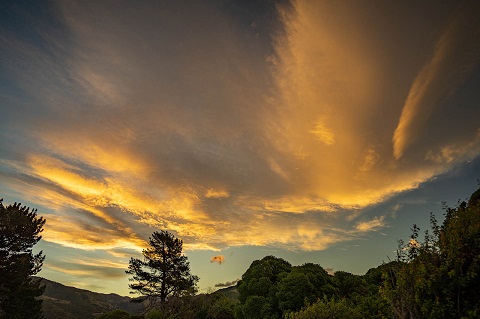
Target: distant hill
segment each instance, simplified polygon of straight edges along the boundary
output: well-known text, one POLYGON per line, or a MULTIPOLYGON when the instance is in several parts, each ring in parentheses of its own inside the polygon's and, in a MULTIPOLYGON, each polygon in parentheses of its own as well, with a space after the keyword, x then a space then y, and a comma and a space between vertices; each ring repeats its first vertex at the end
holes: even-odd
MULTIPOLYGON (((95 319, 99 314, 109 312, 116 309, 124 310, 132 314, 139 314, 143 312, 144 308, 144 304, 131 302, 134 298, 122 296, 113 293, 109 294, 98 293, 65 285, 43 278, 37 277, 46 287, 44 294, 39 298, 43 300, 43 306, 44 319, 95 319)), ((212 294, 222 294, 229 299, 238 300, 238 291, 235 285, 227 288, 220 289, 212 294)), ((204 298, 207 296, 199 295, 195 298, 204 298)))
POLYGON ((222 294, 226 297, 233 300, 237 300, 238 298, 239 293, 236 286, 234 285, 229 287, 219 289, 214 293, 217 294, 222 294))
POLYGON ((116 294, 105 294, 93 292, 83 289, 63 285, 44 278, 39 278, 46 287, 44 294, 40 297, 43 301, 43 307, 44 319, 94 319, 98 314, 116 309, 121 309, 133 314, 141 313, 144 306, 140 303, 132 303, 131 301, 133 298, 121 296, 116 294))

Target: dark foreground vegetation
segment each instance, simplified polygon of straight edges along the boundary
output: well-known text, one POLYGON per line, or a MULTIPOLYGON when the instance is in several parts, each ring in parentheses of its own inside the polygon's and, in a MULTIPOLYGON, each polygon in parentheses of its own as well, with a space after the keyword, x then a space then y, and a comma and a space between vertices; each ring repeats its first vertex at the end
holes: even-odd
POLYGON ((40 233, 42 232, 45 219, 37 216, 37 211, 24 207, 19 204, 4 206, 3 199, 0 199, 0 319, 21 319, 25 318, 34 319, 41 319, 41 301, 36 298, 42 295, 44 288, 32 276, 38 273, 41 269, 44 259, 43 253, 33 254, 32 250, 34 245, 41 239, 40 233))
MULTIPOLYGON (((324 318, 335 319, 377 318, 406 319, 429 318, 480 318, 480 189, 473 193, 467 202, 459 202, 455 208, 445 207, 445 218, 440 226, 432 213, 430 229, 422 234, 414 224, 409 241, 400 241, 395 259, 371 269, 363 276, 341 271, 330 274, 318 264, 309 263, 293 267, 288 261, 270 255, 252 263, 236 286, 209 294, 196 294, 195 288, 198 278, 190 274, 188 261, 182 254, 182 242, 167 231, 155 232, 150 239, 150 248, 144 250, 144 260, 131 259, 127 273, 132 275, 130 288, 142 295, 128 306, 129 297, 90 293, 81 298, 81 302, 94 304, 97 308, 78 317, 78 310, 68 312, 80 301, 60 299, 65 293, 52 297, 48 284, 44 296, 37 298, 42 289, 34 279, 22 277, 25 281, 22 287, 32 287, 32 294, 24 293, 7 300, 11 286, 0 282, 1 318, 41 318, 40 309, 35 307, 43 300, 44 319, 67 318, 86 318, 115 319, 139 318, 147 319, 188 318, 234 319, 275 318, 302 319, 324 318), (30 304, 38 316, 23 316, 5 317, 4 313, 13 307, 5 305, 5 299, 16 305, 30 304)), ((7 269, 4 250, 2 245, 0 271, 7 269)), ((5 208, 1 205, 2 211, 0 229, 3 237, 5 208)), ((36 257, 27 249, 25 256, 42 261, 43 255, 36 257)), ((38 241, 38 231, 33 238, 38 241)), ((39 220, 32 217, 30 212, 30 220, 39 220)))

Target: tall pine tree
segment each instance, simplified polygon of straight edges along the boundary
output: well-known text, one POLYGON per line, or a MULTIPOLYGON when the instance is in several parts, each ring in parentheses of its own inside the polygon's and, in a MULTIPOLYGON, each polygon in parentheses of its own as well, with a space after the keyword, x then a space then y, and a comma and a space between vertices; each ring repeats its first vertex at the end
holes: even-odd
POLYGON ((39 319, 43 318, 41 307, 41 300, 36 299, 44 292, 44 287, 40 286, 40 281, 31 277, 40 271, 45 257, 41 252, 33 255, 32 248, 41 238, 40 234, 45 223, 45 218, 37 216, 37 212, 19 204, 4 206, 2 200, 0 201, 0 318, 19 319, 39 319))
POLYGON ((125 272, 133 276, 130 281, 134 282, 128 285, 135 293, 139 293, 147 297, 153 302, 157 300, 163 305, 169 296, 179 296, 195 292, 194 291, 199 277, 190 274, 190 267, 187 257, 182 254, 183 242, 168 231, 161 230, 160 232, 154 232, 149 239, 150 247, 143 251, 143 260, 131 258, 129 264, 129 269, 125 272))

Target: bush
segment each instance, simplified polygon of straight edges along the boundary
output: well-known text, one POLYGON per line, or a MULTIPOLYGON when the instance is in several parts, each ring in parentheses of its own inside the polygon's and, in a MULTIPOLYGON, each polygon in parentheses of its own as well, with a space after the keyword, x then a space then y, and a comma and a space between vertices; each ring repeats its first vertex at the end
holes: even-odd
POLYGON ((164 319, 164 317, 161 311, 157 309, 152 309, 145 315, 145 319, 164 319))
POLYGON ((129 313, 125 311, 116 309, 118 310, 114 310, 108 313, 102 314, 102 315, 97 318, 99 319, 129 319, 131 318, 129 313))
POLYGON ((345 299, 337 300, 333 298, 329 301, 325 296, 324 298, 311 305, 300 311, 292 313, 287 313, 285 316, 286 319, 360 319, 364 318, 358 308, 346 300, 345 299))

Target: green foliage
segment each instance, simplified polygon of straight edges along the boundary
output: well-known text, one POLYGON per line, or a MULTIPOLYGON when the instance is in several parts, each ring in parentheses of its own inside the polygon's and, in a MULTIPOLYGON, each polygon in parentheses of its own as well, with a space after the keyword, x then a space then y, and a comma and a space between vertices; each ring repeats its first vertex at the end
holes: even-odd
POLYGON ((207 314, 207 318, 216 319, 235 319, 235 309, 236 303, 235 301, 220 294, 216 294, 215 298, 209 307, 207 314))
POLYGON ((3 206, 2 200, 0 200, 0 313, 1 318, 21 319, 26 318, 33 319, 42 317, 41 305, 42 301, 36 298, 42 294, 44 290, 39 281, 31 277, 40 271, 45 257, 43 256, 42 251, 34 255, 32 251, 33 247, 41 238, 40 234, 43 230, 45 219, 37 216, 37 211, 24 207, 19 204, 10 205, 6 207, 3 206))
POLYGON ((334 288, 331 281, 331 276, 327 272, 327 271, 317 264, 307 263, 300 266, 293 267, 292 272, 299 272, 305 274, 308 278, 309 282, 314 286, 317 291, 316 293, 320 298, 325 294, 330 295, 334 292, 334 288))
POLYGON ((131 258, 126 273, 133 276, 129 280, 134 282, 128 285, 133 291, 149 297, 152 302, 158 298, 163 305, 168 297, 173 296, 178 297, 193 294, 199 277, 190 274, 190 267, 187 257, 182 254, 183 242, 168 231, 163 231, 153 233, 149 240, 150 248, 143 250, 144 260, 131 258))
POLYGON ((236 296, 236 294, 229 292, 230 293, 225 293, 221 291, 217 291, 210 294, 206 294, 198 295, 194 297, 189 305, 190 313, 189 311, 190 316, 184 318, 209 319, 235 319, 235 307, 238 303, 236 296))
MULTIPOLYGON (((292 271, 278 287, 284 291, 292 290, 291 291, 295 290, 299 297, 304 300, 301 306, 298 302, 296 307, 287 309, 291 310, 297 310, 304 306, 305 302, 311 303, 315 301, 319 298, 323 298, 324 295, 331 296, 335 295, 336 291, 332 277, 319 264, 307 263, 300 266, 296 266, 292 267, 292 271), (307 280, 301 288, 295 281, 293 281, 288 279, 288 276, 297 276, 297 274, 304 274, 307 280), (286 284, 289 280, 291 284, 286 284), (285 284, 285 287, 281 287, 285 284)), ((280 299, 284 298, 279 297, 280 299)))
POLYGON ((273 256, 267 256, 260 260, 255 260, 242 276, 242 280, 237 285, 240 304, 236 312, 239 318, 280 318, 281 312, 278 306, 278 301, 276 296, 278 283, 286 274, 290 272, 292 268, 291 264, 284 260, 273 256))
POLYGON ((338 272, 337 278, 331 276, 319 265, 310 263, 292 267, 287 261, 272 256, 268 256, 260 260, 254 261, 242 277, 238 285, 240 304, 237 308, 237 318, 279 318, 289 312, 298 311, 307 304, 314 302, 319 298, 336 296, 345 297, 351 297, 355 294, 365 294, 367 290, 366 284, 361 277, 344 272, 338 272))
POLYGON ((367 286, 365 282, 361 276, 356 275, 343 271, 336 271, 333 278, 333 283, 336 289, 336 295, 341 298, 352 298, 356 295, 363 295, 367 294, 367 286))
POLYGON ((384 285, 383 284, 385 280, 385 277, 388 272, 389 266, 390 268, 389 264, 383 264, 379 266, 378 267, 369 269, 365 275, 363 276, 367 289, 369 295, 373 295, 379 292, 379 288, 384 285))
POLYGON ((315 296, 315 288, 308 278, 306 274, 297 271, 293 271, 285 276, 279 283, 276 295, 278 299, 279 308, 283 312, 287 310, 291 310, 294 311, 299 310, 305 305, 305 301, 315 296))
POLYGON ((168 299, 166 303, 157 308, 153 308, 145 315, 145 319, 169 319, 173 318, 178 319, 235 319, 235 307, 238 303, 236 293, 229 291, 229 293, 225 293, 221 291, 218 291, 210 294, 203 294, 191 296, 171 297, 168 299))
POLYGON ((273 256, 267 256, 260 260, 255 260, 242 276, 242 280, 237 285, 239 293, 239 299, 243 304, 249 296, 259 296, 268 297, 271 289, 277 282, 281 273, 287 273, 291 271, 291 264, 284 260, 273 256))
POLYGON ((269 299, 262 296, 253 295, 248 297, 242 307, 239 307, 240 311, 236 311, 240 318, 253 319, 274 318, 279 317, 275 314, 269 299))
POLYGON ((335 298, 329 299, 325 297, 313 304, 300 311, 296 312, 287 313, 285 316, 286 319, 361 319, 366 318, 357 307, 347 300, 345 299, 336 300, 335 298))
POLYGON ((392 263, 387 274, 383 291, 390 303, 396 318, 474 318, 480 316, 480 250, 480 190, 476 190, 468 202, 462 202, 453 208, 445 207, 446 211, 445 219, 442 226, 438 226, 435 216, 431 215, 431 234, 426 231, 424 240, 421 244, 418 240, 419 229, 414 225, 409 243, 400 242, 396 264, 392 263))
POLYGON ((160 310, 156 309, 152 309, 145 315, 145 319, 164 319, 165 317, 160 310))
POLYGON ((98 318, 99 319, 129 319, 131 318, 129 313, 123 310, 119 310, 117 309, 105 314, 100 315, 98 318))

